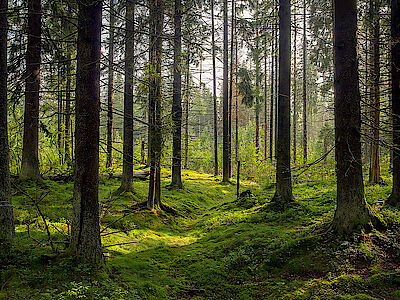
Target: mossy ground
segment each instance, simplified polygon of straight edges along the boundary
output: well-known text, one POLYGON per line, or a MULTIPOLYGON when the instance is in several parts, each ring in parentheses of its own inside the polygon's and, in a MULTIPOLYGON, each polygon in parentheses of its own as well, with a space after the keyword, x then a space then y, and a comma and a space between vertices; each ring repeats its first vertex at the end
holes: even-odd
POLYGON ((152 212, 136 205, 146 199, 148 182, 135 180, 135 194, 115 195, 120 183, 118 179, 100 179, 100 190, 102 238, 107 263, 105 268, 99 270, 76 261, 63 252, 72 210, 72 183, 60 183, 45 181, 39 186, 28 182, 14 182, 13 190, 16 224, 16 245, 8 251, 4 250, 0 256, 0 298, 11 299, 140 299, 192 298, 200 299, 400 299, 400 212, 382 206, 390 191, 390 176, 384 177, 386 185, 366 185, 366 198, 373 208, 381 212, 390 224, 386 232, 381 233, 376 231, 354 235, 350 240, 337 239, 330 231, 329 223, 333 216, 336 194, 333 170, 313 168, 294 181, 295 204, 282 213, 270 208, 268 204, 274 193, 273 186, 247 181, 242 183, 241 189, 252 191, 246 199, 236 200, 236 188, 234 184, 221 184, 219 178, 190 171, 183 172, 184 190, 168 190, 170 175, 168 171, 163 172, 162 201, 178 213, 152 212), (46 217, 58 255, 51 255, 44 224, 32 201, 39 201, 39 208, 46 217))

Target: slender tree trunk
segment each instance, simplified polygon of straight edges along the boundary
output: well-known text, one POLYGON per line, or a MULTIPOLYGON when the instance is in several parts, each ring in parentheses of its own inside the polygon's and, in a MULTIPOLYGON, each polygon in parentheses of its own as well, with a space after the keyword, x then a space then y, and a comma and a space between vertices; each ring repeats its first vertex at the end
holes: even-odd
POLYGON ((125 49, 125 71, 124 94, 124 119, 123 152, 123 170, 120 191, 133 192, 133 87, 134 53, 134 0, 126 0, 126 14, 125 18, 126 26, 125 49))
MULTIPOLYGON (((237 85, 238 85, 238 41, 237 30, 237 26, 235 26, 235 37, 236 41, 235 46, 235 61, 236 59, 235 68, 235 119, 235 163, 238 164, 239 148, 239 119, 238 113, 239 109, 239 105, 238 96, 239 93, 237 85)), ((238 173, 239 171, 239 167, 237 171, 238 173)))
POLYGON ((217 86, 216 77, 216 61, 215 40, 214 7, 214 0, 211 0, 211 8, 212 30, 212 54, 213 76, 213 105, 214 107, 213 111, 214 119, 214 154, 214 175, 217 176, 219 172, 218 171, 218 127, 217 129, 218 122, 217 109, 217 105, 216 84, 217 86))
POLYGON ((281 207, 285 207, 293 201, 292 192, 290 161, 290 98, 291 58, 291 11, 290 0, 280 0, 279 17, 279 30, 280 34, 279 45, 279 80, 278 115, 278 126, 277 151, 276 155, 277 159, 276 180, 276 191, 274 197, 274 201, 281 207))
POLYGON ((113 164, 113 95, 114 73, 113 69, 114 61, 114 36, 115 16, 113 12, 114 6, 114 0, 110 0, 110 18, 109 20, 110 24, 109 37, 108 60, 108 82, 107 105, 107 151, 106 168, 112 168, 113 164))
POLYGON ((101 44, 101 1, 94 1, 85 0, 79 2, 78 22, 76 100, 76 133, 75 172, 73 206, 73 217, 71 231, 71 250, 86 262, 99 263, 103 261, 100 233, 99 218, 98 183, 99 159, 99 136, 100 88, 100 66, 101 44))
MULTIPOLYGON (((275 106, 274 113, 275 114, 274 121, 274 143, 275 159, 277 155, 277 150, 278 142, 277 144, 278 134, 278 103, 279 99, 278 82, 278 76, 279 72, 278 67, 278 55, 280 44, 278 44, 278 21, 276 21, 275 24, 275 41, 276 49, 274 58, 275 60, 275 70, 274 74, 275 78, 274 77, 275 85, 275 92, 276 90, 274 97, 275 106)), ((279 0, 276 0, 276 5, 278 8, 279 2, 279 0)))
POLYGON ((391 32, 392 42, 391 55, 392 59, 391 64, 392 86, 392 103, 393 125, 393 182, 392 193, 387 203, 394 206, 399 206, 400 202, 400 0, 391 0, 391 32))
POLYGON ((297 19, 295 14, 294 17, 294 48, 293 69, 293 163, 296 164, 297 152, 297 105, 296 101, 297 97, 297 19))
POLYGON ((232 110, 233 88, 233 75, 234 53, 234 40, 235 18, 235 2, 236 1, 232 0, 232 5, 231 28, 231 55, 230 66, 229 99, 229 105, 228 126, 229 126, 228 133, 228 141, 229 145, 228 147, 229 155, 228 159, 229 173, 229 177, 231 177, 232 173, 232 118, 232 110))
POLYGON ((181 136, 182 114, 182 94, 181 79, 182 57, 182 50, 181 46, 182 34, 182 7, 181 0, 175 0, 175 4, 174 25, 175 29, 174 42, 174 70, 173 93, 172 116, 172 120, 174 125, 173 132, 173 147, 172 170, 172 181, 171 185, 178 188, 182 188, 181 167, 181 136))
POLYGON ((149 56, 150 66, 149 100, 150 128, 150 138, 151 142, 150 159, 150 179, 147 205, 149 209, 159 209, 161 204, 161 161, 162 142, 161 106, 162 101, 161 88, 161 70, 162 48, 163 15, 164 5, 163 0, 149 0, 150 12, 150 39, 149 48, 150 52, 149 56))
POLYGON ((223 178, 222 182, 229 182, 229 137, 229 110, 228 87, 228 0, 223 0, 223 27, 224 25, 223 34, 223 178))
POLYGON ((257 0, 256 5, 256 37, 255 56, 256 83, 255 81, 256 94, 255 101, 256 99, 255 112, 255 148, 257 157, 258 157, 260 144, 259 142, 259 138, 260 134, 259 135, 260 118, 259 113, 260 115, 260 101, 259 97, 260 83, 260 78, 259 74, 260 72, 259 43, 259 20, 258 22, 259 14, 259 7, 258 0, 257 0))
POLYGON ((274 37, 272 41, 271 62, 271 89, 270 110, 270 136, 269 153, 269 157, 272 163, 273 158, 274 132, 274 109, 275 103, 274 105, 275 93, 275 89, 274 91, 275 83, 275 79, 274 81, 275 76, 274 71, 275 73, 275 62, 276 48, 275 39, 274 37))
POLYGON ((63 134, 64 132, 62 127, 63 127, 63 109, 62 88, 62 82, 61 65, 59 65, 57 69, 57 84, 58 88, 57 99, 58 105, 57 120, 57 135, 58 145, 59 157, 61 165, 63 164, 63 134))
POLYGON ((0 0, 0 27, 3 31, 0 37, 0 246, 11 241, 14 235, 14 226, 13 209, 11 201, 11 193, 9 167, 8 129, 7 120, 7 41, 7 30, 8 26, 7 21, 8 0, 0 0))
POLYGON ((366 226, 372 220, 368 205, 365 200, 361 159, 361 144, 360 140, 361 116, 358 66, 357 47, 357 0, 334 0, 334 55, 335 77, 334 81, 335 95, 335 132, 337 183, 337 206, 333 222, 334 227, 339 234, 349 234, 361 226, 366 226))
POLYGON ((187 62, 186 71, 187 69, 186 76, 186 90, 185 105, 184 110, 185 108, 185 142, 184 140, 185 146, 185 153, 184 168, 187 169, 188 167, 188 163, 189 139, 189 108, 190 102, 189 104, 190 92, 190 47, 188 44, 187 51, 188 51, 187 58, 187 62))
POLYGON ((64 128, 65 142, 64 149, 65 147, 65 161, 69 167, 70 166, 72 165, 71 152, 70 146, 71 138, 71 129, 70 131, 71 125, 71 83, 72 79, 71 72, 71 53, 69 50, 67 54, 66 71, 66 87, 65 120, 64 128))
POLYGON ((267 137, 268 127, 268 121, 267 100, 267 34, 266 36, 267 28, 267 24, 265 19, 264 24, 264 75, 264 159, 266 162, 268 155, 267 143, 268 135, 267 137))
POLYGON ((32 0, 28 2, 28 40, 26 54, 26 75, 24 126, 23 149, 20 178, 26 179, 40 180, 38 148, 39 140, 39 91, 40 87, 41 41, 41 0, 32 0))
POLYGON ((303 0, 303 163, 306 164, 307 162, 308 151, 308 147, 307 142, 308 144, 307 127, 307 68, 307 47, 306 24, 306 0, 303 0))
POLYGON ((373 47, 373 71, 372 78, 373 76, 372 91, 372 111, 373 137, 371 145, 371 156, 369 177, 369 181, 376 184, 382 182, 380 171, 380 100, 380 50, 379 46, 380 40, 380 21, 379 12, 380 6, 379 1, 373 1, 371 9, 373 18, 373 34, 374 32, 373 40, 374 38, 373 47))

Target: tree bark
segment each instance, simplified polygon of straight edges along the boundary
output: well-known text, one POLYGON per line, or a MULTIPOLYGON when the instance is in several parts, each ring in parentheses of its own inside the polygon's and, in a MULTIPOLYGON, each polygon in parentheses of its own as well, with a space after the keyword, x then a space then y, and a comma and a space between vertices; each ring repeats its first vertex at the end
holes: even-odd
POLYGON ((231 24, 231 47, 230 51, 231 55, 230 60, 230 71, 229 94, 229 107, 228 112, 229 110, 228 121, 228 141, 229 145, 228 147, 229 155, 228 159, 229 173, 229 177, 231 177, 232 173, 232 116, 233 82, 233 75, 234 53, 234 40, 235 18, 235 0, 232 0, 231 3, 232 7, 231 24))
POLYGON ((379 12, 380 6, 379 1, 371 1, 371 11, 373 31, 374 36, 373 49, 373 57, 372 80, 372 93, 371 97, 372 115, 372 119, 373 129, 372 127, 373 136, 371 146, 371 157, 370 164, 369 181, 372 183, 377 184, 382 182, 380 171, 380 129, 379 131, 380 123, 380 54, 380 49, 379 45, 380 41, 380 19, 379 12))
POLYGON ((217 86, 216 77, 216 64, 215 37, 214 4, 214 0, 211 0, 211 8, 212 30, 212 54, 213 76, 213 104, 214 108, 213 112, 214 118, 214 153, 214 175, 217 176, 218 174, 218 130, 217 125, 218 127, 217 105, 216 84, 217 86))
POLYGON ((372 219, 368 206, 365 200, 361 159, 361 138, 360 134, 361 124, 361 116, 358 66, 357 47, 357 0, 334 0, 334 56, 335 76, 334 80, 335 98, 335 132, 337 183, 337 206, 334 217, 333 224, 336 231, 340 234, 349 234, 362 226, 367 226, 372 219))
POLYGON ((400 202, 400 0, 391 0, 391 34, 392 42, 391 55, 392 59, 391 64, 392 86, 392 103, 393 125, 393 181, 392 192, 387 202, 389 204, 395 206, 399 206, 400 202))
POLYGON ((295 14, 294 17, 294 48, 293 69, 293 163, 296 164, 297 152, 297 102, 296 104, 297 96, 297 18, 295 14))
POLYGON ((38 180, 40 179, 38 150, 39 138, 39 99, 40 79, 41 49, 41 0, 32 0, 28 2, 28 40, 26 54, 26 74, 24 126, 23 146, 22 163, 20 175, 20 178, 38 180))
POLYGON ((161 114, 161 104, 162 100, 161 89, 161 70, 162 48, 163 15, 164 5, 163 0, 149 0, 150 12, 150 38, 149 57, 150 67, 149 71, 150 76, 149 91, 150 137, 151 142, 150 147, 150 179, 147 205, 149 209, 159 209, 161 205, 161 153, 162 149, 161 114))
MULTIPOLYGON (((68 49, 67 51, 66 64, 66 85, 65 112, 64 135, 65 142, 64 146, 65 154, 65 161, 68 166, 72 166, 71 147, 72 149, 71 126, 71 87, 72 83, 71 68, 71 54, 72 50, 68 49)), ((72 12, 70 7, 68 7, 67 15, 68 19, 66 22, 66 26, 67 36, 73 33, 71 24, 72 20, 72 12)))
POLYGON ((184 168, 186 169, 188 168, 189 142, 189 112, 190 84, 190 48, 189 43, 190 45, 190 38, 189 41, 187 49, 188 53, 187 52, 186 71, 186 88, 185 105, 184 110, 185 108, 185 138, 184 142, 185 148, 185 153, 184 168))
POLYGON ((172 110, 173 132, 173 147, 172 170, 172 179, 171 186, 179 188, 183 188, 181 173, 181 144, 182 142, 181 137, 182 115, 182 85, 181 81, 182 69, 182 19, 182 7, 181 0, 175 0, 175 4, 174 25, 175 29, 174 42, 174 65, 173 98, 172 110))
POLYGON ((276 177, 276 191, 273 199, 279 206, 284 208, 293 201, 292 192, 290 161, 290 97, 291 59, 291 13, 290 0, 280 0, 279 17, 279 30, 280 34, 279 45, 279 81, 278 112, 278 126, 277 151, 276 156, 277 160, 276 177))
POLYGON ((304 0, 303 3, 303 163, 306 164, 307 162, 308 151, 308 147, 307 142, 308 144, 307 127, 307 68, 307 48, 306 25, 306 0, 304 0))
POLYGON ((13 209, 11 201, 11 191, 10 183, 9 162, 8 134, 7 115, 7 38, 7 30, 8 26, 7 19, 8 0, 0 0, 0 27, 3 31, 0 37, 0 246, 11 241, 14 235, 14 226, 13 209))
POLYGON ((77 59, 76 98, 76 126, 75 133, 76 137, 75 156, 75 173, 73 207, 73 217, 71 231, 71 243, 70 247, 84 262, 101 263, 103 259, 101 244, 99 219, 98 182, 99 160, 99 136, 100 86, 100 65, 101 43, 101 1, 92 1, 86 0, 79 3, 78 24, 77 59))
POLYGON ((113 164, 113 95, 114 73, 113 69, 114 59, 114 35, 115 17, 113 11, 114 4, 114 0, 110 0, 110 16, 109 23, 110 21, 109 38, 108 61, 108 80, 107 103, 107 151, 106 168, 112 168, 113 164))
POLYGON ((223 62, 223 178, 222 182, 229 182, 230 177, 229 170, 229 110, 228 87, 228 0, 223 0, 223 62))
POLYGON ((259 20, 258 22, 259 14, 259 7, 258 0, 257 1, 255 5, 256 5, 256 15, 255 20, 256 18, 255 28, 256 34, 255 59, 255 71, 256 75, 255 82, 256 94, 255 101, 256 99, 255 112, 255 151, 258 158, 260 144, 259 141, 260 132, 259 134, 260 118, 260 101, 259 97, 260 83, 260 78, 259 73, 260 73, 259 44, 259 20))
POLYGON ((275 60, 274 58, 276 54, 276 40, 274 37, 272 40, 271 62, 271 88, 270 109, 270 136, 269 153, 269 157, 272 163, 273 158, 274 134, 274 110, 275 89, 274 91, 275 83, 275 72, 274 74, 275 68, 275 60))
POLYGON ((121 186, 119 190, 122 192, 133 192, 133 87, 134 53, 134 0, 126 0, 126 13, 125 20, 126 24, 125 49, 125 71, 124 94, 124 124, 123 147, 123 176, 121 182, 121 186))

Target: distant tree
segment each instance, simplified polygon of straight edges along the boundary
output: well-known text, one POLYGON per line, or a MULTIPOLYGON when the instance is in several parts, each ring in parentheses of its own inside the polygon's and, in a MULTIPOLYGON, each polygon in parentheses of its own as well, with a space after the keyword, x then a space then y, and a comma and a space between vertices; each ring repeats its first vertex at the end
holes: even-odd
POLYGON ((39 142, 39 101, 40 79, 41 51, 41 0, 32 0, 28 2, 28 38, 26 54, 25 106, 24 121, 24 127, 22 163, 20 175, 21 179, 32 179, 36 180, 40 179, 38 150, 39 142))
POLYGON ((123 155, 123 170, 120 191, 124 191, 129 192, 133 191, 133 92, 134 48, 134 0, 126 0, 126 11, 125 20, 126 24, 125 35, 125 71, 124 94, 124 112, 123 155))
POLYGON ((284 207, 293 201, 290 162, 290 97, 291 59, 291 13, 290 0, 279 0, 279 30, 280 34, 279 43, 279 82, 278 91, 279 95, 278 100, 278 126, 277 149, 276 157, 277 161, 276 174, 276 189, 273 201, 277 203, 279 206, 284 207))
POLYGON ((8 0, 0 0, 0 28, 2 28, 2 33, 0 36, 0 246, 5 241, 10 241, 14 234, 14 227, 13 210, 11 202, 11 194, 9 170, 9 159, 8 136, 7 113, 8 102, 7 101, 7 48, 7 18, 8 0))
POLYGON ((393 206, 400 206, 400 0, 391 0, 391 32, 392 44, 391 55, 392 59, 391 64, 392 86, 392 102, 393 124, 393 145, 394 149, 393 154, 393 183, 391 196, 388 199, 387 203, 393 206))
POLYGON ((306 24, 307 26, 306 19, 306 0, 303 0, 303 163, 305 164, 307 163, 308 147, 308 142, 307 121, 307 39, 306 24))
POLYGON ((295 13, 294 16, 294 21, 293 19, 294 27, 294 35, 293 68, 293 125, 292 123, 293 129, 293 163, 296 164, 297 152, 297 98, 297 17, 295 13))
POLYGON ((334 56, 335 78, 334 82, 335 98, 335 132, 337 183, 337 206, 334 217, 333 224, 336 231, 340 234, 349 234, 361 226, 366 226, 374 220, 365 199, 361 159, 361 144, 360 140, 361 116, 358 66, 357 47, 357 0, 334 0, 334 56))
POLYGON ((181 80, 182 71, 181 73, 182 65, 182 45, 181 47, 182 39, 182 7, 181 0, 175 0, 174 27, 175 31, 174 40, 174 62, 173 73, 174 77, 173 86, 173 102, 172 106, 173 134, 173 146, 172 169, 172 180, 171 185, 178 188, 182 188, 181 167, 181 142, 182 144, 181 136, 182 114, 182 84, 181 80))
POLYGON ((164 2, 161 0, 149 0, 150 14, 149 65, 149 72, 150 76, 149 81, 149 137, 151 141, 150 146, 150 179, 147 206, 151 209, 159 209, 161 204, 161 168, 162 134, 161 111, 162 97, 161 92, 161 86, 162 80, 161 75, 162 43, 162 38, 164 15, 164 2))
POLYGON ((71 231, 71 240, 70 249, 86 262, 100 263, 103 259, 101 244, 99 218, 98 182, 99 160, 99 136, 100 88, 100 66, 101 44, 101 26, 102 4, 101 0, 79 0, 78 25, 77 58, 76 93, 76 125, 75 129, 76 135, 74 192, 73 203, 73 217, 71 231))

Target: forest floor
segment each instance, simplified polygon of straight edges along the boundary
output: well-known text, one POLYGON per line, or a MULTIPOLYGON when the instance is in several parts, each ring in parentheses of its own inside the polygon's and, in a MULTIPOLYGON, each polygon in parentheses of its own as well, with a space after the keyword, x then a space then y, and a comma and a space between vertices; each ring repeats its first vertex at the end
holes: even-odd
POLYGON ((274 186, 245 181, 241 185, 242 191, 249 190, 246 197, 237 200, 235 184, 221 184, 219 178, 190 171, 184 171, 184 190, 167 190, 170 175, 167 171, 163 173, 162 201, 172 209, 167 212, 150 212, 136 204, 145 201, 148 182, 135 180, 135 194, 115 195, 120 183, 118 179, 100 179, 100 191, 102 238, 107 266, 100 270, 77 262, 64 252, 72 209, 72 196, 73 184, 45 181, 38 185, 27 182, 13 181, 13 200, 15 205, 16 245, 9 251, 0 254, 0 299, 178 299, 182 298, 207 299, 400 299, 400 211, 383 207, 383 202, 390 194, 390 177, 385 177, 385 185, 366 185, 366 196, 373 209, 381 211, 389 226, 385 232, 360 233, 347 240, 338 239, 331 233, 329 225, 335 209, 335 184, 333 171, 313 168, 312 173, 305 173, 294 183, 295 204, 284 212, 274 211, 269 203, 274 191, 274 186), (54 250, 52 251, 40 211, 45 216, 54 250))

